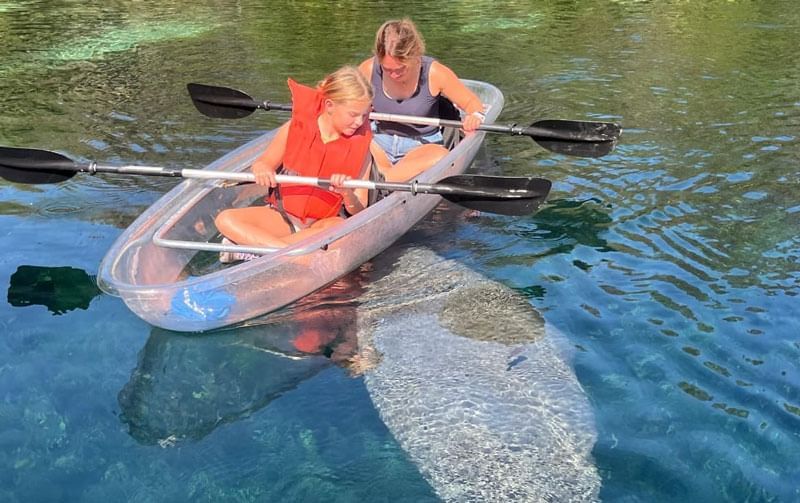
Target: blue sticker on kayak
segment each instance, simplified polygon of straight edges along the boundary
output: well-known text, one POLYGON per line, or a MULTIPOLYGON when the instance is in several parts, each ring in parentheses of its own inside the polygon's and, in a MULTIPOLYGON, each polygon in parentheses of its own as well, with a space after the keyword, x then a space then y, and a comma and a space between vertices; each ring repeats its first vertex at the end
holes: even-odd
POLYGON ((171 302, 171 306, 174 313, 188 320, 198 321, 223 319, 229 314, 231 307, 235 301, 235 297, 222 290, 206 290, 200 291, 195 288, 184 288, 176 293, 171 302))

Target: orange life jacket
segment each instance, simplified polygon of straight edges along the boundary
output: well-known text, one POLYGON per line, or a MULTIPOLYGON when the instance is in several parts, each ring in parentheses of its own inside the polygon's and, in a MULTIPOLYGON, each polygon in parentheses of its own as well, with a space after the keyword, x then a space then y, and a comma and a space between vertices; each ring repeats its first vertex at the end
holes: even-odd
MULTIPOLYGON (((342 173, 355 178, 361 174, 365 159, 368 153, 372 134, 367 120, 351 137, 341 137, 331 142, 323 143, 317 121, 323 110, 324 96, 316 89, 299 84, 289 78, 288 83, 292 96, 293 108, 283 162, 284 169, 300 176, 327 178, 336 173, 342 173)), ((282 185, 278 191, 284 211, 298 218, 304 223, 307 218, 320 219, 337 215, 341 210, 343 199, 340 194, 314 186, 304 185, 282 185)), ((275 204, 274 197, 269 200, 275 204)))

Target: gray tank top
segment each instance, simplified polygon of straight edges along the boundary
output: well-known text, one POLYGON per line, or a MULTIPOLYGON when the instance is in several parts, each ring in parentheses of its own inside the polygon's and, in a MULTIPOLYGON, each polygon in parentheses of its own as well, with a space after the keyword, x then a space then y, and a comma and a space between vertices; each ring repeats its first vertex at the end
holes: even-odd
MULTIPOLYGON (((373 67, 371 81, 374 91, 373 107, 375 112, 384 113, 426 117, 439 117, 439 96, 432 96, 430 92, 429 79, 430 68, 435 58, 423 55, 421 70, 416 90, 409 99, 397 100, 387 97, 383 90, 383 72, 376 56, 373 61, 373 67)), ((378 132, 409 137, 416 137, 425 136, 436 131, 439 127, 428 125, 420 125, 402 124, 394 122, 377 121, 378 132)))

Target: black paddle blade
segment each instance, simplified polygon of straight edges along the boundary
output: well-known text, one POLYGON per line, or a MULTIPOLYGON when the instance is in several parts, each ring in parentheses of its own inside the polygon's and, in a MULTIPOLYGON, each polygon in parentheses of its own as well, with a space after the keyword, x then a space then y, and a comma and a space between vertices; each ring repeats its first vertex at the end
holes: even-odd
POLYGON ((464 207, 485 212, 513 216, 523 216, 535 213, 541 204, 545 202, 551 187, 551 182, 547 179, 531 177, 509 177, 474 175, 459 175, 446 178, 437 183, 443 185, 470 190, 473 194, 456 193, 452 194, 442 194, 443 198, 464 207))
POLYGON ((562 120, 541 120, 522 130, 521 134, 529 136, 542 147, 548 150, 565 155, 585 157, 601 157, 611 152, 615 146, 621 133, 621 128, 617 123, 562 120))
POLYGON ((72 160, 60 154, 46 150, 5 147, 0 147, 0 177, 15 183, 36 184, 46 184, 63 182, 74 176, 80 169, 72 160))
POLYGON ((207 116, 215 118, 228 118, 235 119, 247 117, 259 108, 259 104, 244 92, 229 88, 193 83, 188 83, 187 89, 194 104, 198 111, 207 116))
POLYGON ((621 133, 621 127, 615 123, 583 121, 559 120, 544 120, 538 121, 522 131, 522 134, 540 138, 593 142, 616 141, 619 137, 621 133))

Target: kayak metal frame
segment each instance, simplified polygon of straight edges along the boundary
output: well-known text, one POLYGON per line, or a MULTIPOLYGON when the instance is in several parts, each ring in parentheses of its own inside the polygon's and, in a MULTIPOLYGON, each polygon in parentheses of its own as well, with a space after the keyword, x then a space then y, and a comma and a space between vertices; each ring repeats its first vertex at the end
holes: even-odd
MULTIPOLYGON (((172 230, 191 209, 192 205, 187 205, 183 209, 167 219, 155 232, 152 239, 153 243, 161 247, 194 251, 225 252, 238 252, 253 253, 263 255, 273 254, 279 252, 285 252, 289 255, 296 256, 305 255, 320 250, 326 250, 331 244, 369 223, 381 215, 377 214, 372 218, 365 220, 355 227, 338 231, 322 240, 317 242, 310 246, 279 248, 216 243, 184 240, 169 239, 163 236, 172 230)), ((434 197, 441 197, 439 196, 428 195, 434 197)))

